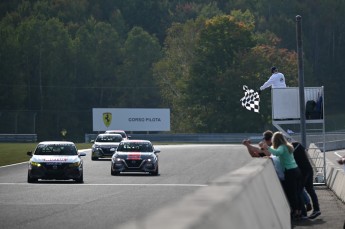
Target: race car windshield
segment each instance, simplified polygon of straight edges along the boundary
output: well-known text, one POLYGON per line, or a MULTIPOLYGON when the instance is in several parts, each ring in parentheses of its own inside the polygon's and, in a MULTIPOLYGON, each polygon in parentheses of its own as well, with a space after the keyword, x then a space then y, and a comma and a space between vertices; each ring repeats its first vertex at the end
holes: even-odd
POLYGON ((115 134, 119 134, 123 137, 121 138, 126 138, 126 137, 125 133, 121 132, 108 132, 106 133, 115 134))
POLYGON ((34 155, 67 155, 71 156, 74 155, 78 155, 77 150, 74 146, 70 145, 39 145, 35 151, 34 155))
POLYGON ((122 141, 122 137, 118 136, 100 136, 102 137, 97 137, 96 142, 120 142, 122 141))
POLYGON ((119 151, 128 152, 152 152, 153 150, 152 145, 148 143, 122 143, 124 144, 120 144, 117 150, 119 151))

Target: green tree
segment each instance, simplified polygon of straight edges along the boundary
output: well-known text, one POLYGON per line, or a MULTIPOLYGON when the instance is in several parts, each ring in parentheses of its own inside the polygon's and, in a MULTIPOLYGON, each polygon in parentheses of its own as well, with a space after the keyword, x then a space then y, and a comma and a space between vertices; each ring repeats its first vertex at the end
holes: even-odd
POLYGON ((226 132, 259 131, 270 122, 270 102, 269 93, 263 93, 262 97, 260 114, 248 111, 241 107, 240 100, 243 95, 242 85, 247 85, 251 88, 257 89, 269 76, 269 69, 272 63, 282 67, 286 76, 289 86, 295 86, 297 78, 294 74, 296 70, 296 53, 285 49, 279 49, 279 39, 273 34, 268 32, 263 34, 254 33, 254 18, 250 12, 233 11, 230 15, 218 16, 206 21, 200 18, 195 21, 189 21, 184 24, 175 24, 169 29, 166 41, 164 58, 155 65, 155 75, 161 89, 161 93, 164 99, 164 103, 172 109, 172 126, 174 131, 181 132, 226 132))
POLYGON ((195 131, 202 132, 215 132, 232 131, 233 127, 228 120, 232 115, 234 103, 233 104, 234 93, 231 93, 232 89, 238 88, 238 77, 234 74, 241 60, 237 57, 246 52, 254 45, 252 33, 253 27, 253 22, 247 23, 237 19, 237 17, 230 15, 223 16, 218 16, 205 21, 205 28, 201 30, 196 51, 196 58, 191 68, 191 77, 185 92, 187 94, 185 104, 189 114, 190 123, 195 131))
POLYGON ((171 108, 171 120, 172 130, 176 132, 187 132, 192 130, 187 128, 189 125, 189 121, 187 118, 187 111, 183 105, 187 83, 189 82, 191 66, 195 57, 196 42, 200 31, 204 24, 204 19, 197 19, 196 21, 190 20, 183 24, 179 23, 174 23, 168 30, 167 37, 165 41, 164 58, 160 59, 155 65, 154 70, 155 79, 159 86, 164 106, 171 108))
MULTIPOLYGON (((268 32, 255 35, 257 44, 246 55, 242 56, 239 68, 243 71, 238 74, 240 77, 241 84, 246 85, 250 88, 256 90, 271 76, 270 68, 274 65, 278 67, 281 72, 285 75, 286 83, 288 87, 294 87, 298 86, 297 65, 297 56, 296 51, 279 48, 280 39, 272 33, 268 32)), ((271 95, 270 90, 266 90, 261 93, 260 100, 260 114, 256 115, 256 123, 246 122, 242 125, 245 129, 259 131, 262 126, 265 126, 270 129, 272 109, 271 104, 271 95)), ((249 118, 254 114, 247 114, 253 112, 248 112, 242 109, 242 111, 239 111, 242 117, 249 120, 254 120, 249 118)))
MULTIPOLYGON (((38 134, 42 136, 54 136, 58 135, 59 130, 59 120, 64 116, 69 116, 60 111, 67 111, 73 108, 75 103, 75 88, 71 87, 69 83, 74 81, 72 56, 73 56, 72 45, 72 41, 68 33, 63 24, 57 19, 41 20, 34 17, 31 17, 21 23, 18 27, 18 39, 21 46, 21 70, 25 76, 25 80, 28 85, 28 99, 29 109, 34 110, 40 110, 37 124, 39 128, 38 134)), ((71 123, 73 123, 73 117, 70 117, 71 123)))
MULTIPOLYGON (((108 9, 119 10, 126 23, 131 30, 135 27, 141 27, 150 34, 154 35, 161 41, 163 41, 165 36, 165 31, 169 26, 171 22, 169 18, 170 14, 169 9, 170 4, 168 0, 147 0, 143 1, 133 0, 125 0, 127 1, 119 0, 110 0, 106 1, 102 1, 102 3, 99 3, 102 10, 106 4, 108 9)), ((99 2, 101 1, 94 0, 93 1, 99 2)))
POLYGON ((70 107, 74 100, 72 94, 68 101, 64 101, 65 97, 72 93, 70 90, 65 90, 65 93, 55 93, 61 90, 67 83, 73 80, 71 59, 72 57, 71 44, 71 40, 62 23, 56 19, 52 19, 45 21, 43 21, 33 17, 26 20, 21 23, 18 28, 18 40, 21 45, 20 49, 22 58, 21 61, 27 81, 31 91, 29 104, 32 104, 31 108, 43 110, 46 109, 63 109, 67 107, 70 107), (65 102, 55 104, 51 101, 59 102, 60 100, 65 102))
POLYGON ((25 107, 25 101, 27 97, 27 85, 24 77, 23 71, 21 71, 19 42, 17 37, 17 31, 15 27, 16 15, 7 15, 0 23, 0 66, 1 72, 0 95, 0 100, 1 108, 5 110, 24 109, 25 107))
POLYGON ((76 85, 81 88, 78 94, 79 108, 86 109, 90 109, 93 107, 110 107, 115 105, 119 102, 118 89, 119 85, 118 80, 118 69, 122 62, 122 54, 120 48, 122 44, 117 32, 110 24, 102 22, 98 22, 92 18, 78 30, 75 41, 76 53, 75 69, 76 73, 76 85))
POLYGON ((161 56, 161 48, 158 39, 139 27, 134 27, 129 33, 124 45, 124 52, 125 54, 120 83, 122 91, 120 96, 121 100, 120 106, 129 107, 159 107, 161 103, 159 91, 157 85, 154 80, 152 71, 153 63, 157 62, 161 56))
POLYGON ((235 7, 239 9, 250 9, 254 13, 257 24, 257 31, 263 32, 267 30, 276 34, 281 40, 279 47, 291 50, 296 48, 296 24, 295 19, 296 15, 302 15, 303 44, 305 67, 305 86, 325 86, 325 103, 327 107, 326 111, 335 111, 342 113, 343 108, 345 107, 340 93, 345 84, 341 77, 343 76, 338 72, 344 72, 345 68, 343 64, 344 60, 345 38, 344 40, 345 27, 342 19, 345 12, 345 1, 295 1, 265 0, 260 1, 240 0, 231 0, 224 10, 230 9, 235 7))

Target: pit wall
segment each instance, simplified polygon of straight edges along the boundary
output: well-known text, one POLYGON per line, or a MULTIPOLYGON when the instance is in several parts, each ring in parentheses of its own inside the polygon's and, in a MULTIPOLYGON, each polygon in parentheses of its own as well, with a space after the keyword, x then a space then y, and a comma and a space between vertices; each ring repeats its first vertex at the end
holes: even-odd
POLYGON ((208 229, 212 228, 223 229, 228 229, 249 228, 253 229, 272 228, 291 229, 290 209, 272 163, 270 159, 254 158, 246 165, 213 181, 209 186, 200 188, 193 193, 184 197, 183 199, 162 209, 159 209, 145 218, 135 220, 121 226, 120 229, 134 229, 138 228, 162 229, 208 229))

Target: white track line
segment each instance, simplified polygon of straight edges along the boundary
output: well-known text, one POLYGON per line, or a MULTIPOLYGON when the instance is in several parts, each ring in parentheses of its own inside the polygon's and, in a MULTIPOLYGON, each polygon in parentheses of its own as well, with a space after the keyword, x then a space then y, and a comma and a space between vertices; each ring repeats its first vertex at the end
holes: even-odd
POLYGON ((13 166, 23 164, 28 163, 28 161, 24 162, 18 163, 8 165, 0 166, 0 168, 10 167, 13 166))
POLYGON ((343 157, 336 152, 334 152, 335 155, 341 158, 343 157))
POLYGON ((40 183, 33 184, 25 183, 0 183, 0 185, 42 185, 52 185, 57 186, 66 185, 71 186, 69 185, 82 186, 166 186, 185 187, 205 187, 209 185, 203 184, 86 184, 76 184, 71 182, 71 184, 63 183, 64 184, 58 183, 48 183, 42 182, 40 183))

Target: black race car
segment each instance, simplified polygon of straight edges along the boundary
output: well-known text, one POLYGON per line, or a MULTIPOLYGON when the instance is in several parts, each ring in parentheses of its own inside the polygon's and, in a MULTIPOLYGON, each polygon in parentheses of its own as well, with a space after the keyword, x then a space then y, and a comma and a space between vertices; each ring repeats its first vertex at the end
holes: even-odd
POLYGON ((118 147, 115 153, 113 154, 111 162, 111 175, 117 175, 121 172, 146 172, 152 175, 158 175, 159 173, 158 154, 160 150, 154 148, 151 142, 147 140, 127 140, 121 142, 118 147))
POLYGON ((80 156, 85 156, 85 153, 79 153, 74 143, 65 141, 45 141, 38 144, 34 152, 27 152, 27 155, 31 157, 28 164, 28 168, 27 183, 33 183, 38 181, 38 179, 51 180, 68 180, 72 179, 79 183, 83 183, 83 161, 80 156))
POLYGON ((119 144, 123 139, 121 135, 122 134, 112 134, 107 133, 103 134, 99 134, 95 140, 93 145, 92 147, 91 158, 92 160, 96 160, 100 158, 111 158, 117 148, 119 144))

